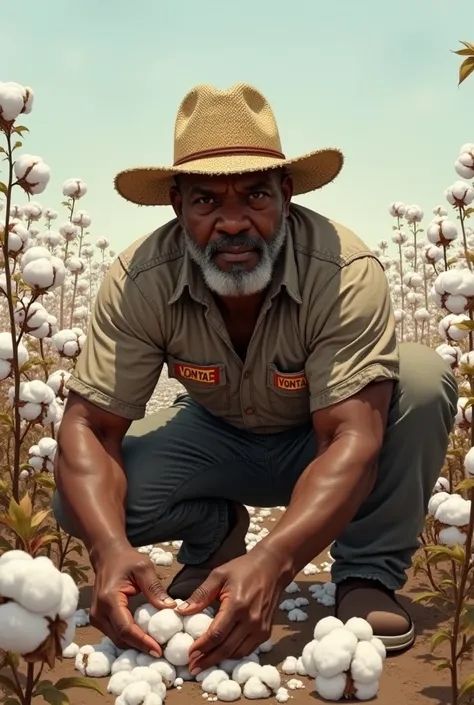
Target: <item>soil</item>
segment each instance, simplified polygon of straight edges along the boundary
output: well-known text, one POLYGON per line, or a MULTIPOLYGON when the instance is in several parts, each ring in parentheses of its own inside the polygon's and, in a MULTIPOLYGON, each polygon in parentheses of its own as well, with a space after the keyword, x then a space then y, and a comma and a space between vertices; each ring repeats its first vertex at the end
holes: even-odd
MULTIPOLYGON (((448 671, 435 671, 435 661, 444 655, 442 649, 437 650, 435 658, 430 651, 430 641, 432 634, 440 629, 446 620, 446 615, 437 607, 413 604, 412 600, 418 592, 426 590, 426 585, 420 585, 420 578, 410 575, 407 585, 399 598, 410 613, 417 627, 417 642, 408 652, 387 658, 377 700, 378 705, 446 705, 451 702, 448 671)), ((314 626, 318 620, 333 613, 332 609, 321 606, 313 599, 308 591, 310 585, 331 579, 329 574, 322 573, 310 576, 298 575, 296 581, 302 590, 298 595, 310 598, 310 605, 306 609, 310 618, 304 623, 290 623, 285 613, 277 609, 272 637, 275 646, 269 654, 262 654, 261 662, 279 666, 288 655, 300 656, 304 645, 311 640, 314 626)), ((200 686, 195 683, 185 683, 180 691, 173 689, 167 692, 166 705, 190 705, 204 702, 200 686)), ((311 705, 324 702, 314 692, 314 681, 308 677, 283 675, 282 680, 283 687, 290 678, 297 678, 304 682, 305 690, 289 691, 292 696, 288 703, 298 705, 311 705)), ((107 693, 104 698, 89 690, 76 689, 68 691, 72 705, 113 705, 115 698, 107 693)), ((79 676, 74 667, 74 660, 64 660, 50 673, 45 669, 44 677, 54 682, 61 677, 79 676)), ((75 642, 81 646, 100 642, 102 635, 91 626, 76 629, 75 642)), ((160 573, 166 585, 179 567, 176 560, 171 568, 160 568, 160 573)), ((90 604, 91 587, 82 588, 79 608, 88 608, 90 604)), ((328 559, 325 553, 311 561, 319 566, 328 559)), ((106 693, 108 679, 98 679, 106 693)), ((274 697, 256 702, 277 703, 274 697)), ((267 523, 268 529, 274 527, 276 523, 267 523)), ((240 703, 250 702, 242 697, 240 703)), ((44 701, 37 699, 38 705, 44 701)))

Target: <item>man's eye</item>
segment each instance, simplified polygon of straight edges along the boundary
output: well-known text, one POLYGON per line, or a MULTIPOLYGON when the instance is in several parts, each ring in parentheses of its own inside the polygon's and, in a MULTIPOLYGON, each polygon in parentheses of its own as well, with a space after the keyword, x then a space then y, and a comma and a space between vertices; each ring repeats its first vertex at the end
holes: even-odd
POLYGON ((250 194, 250 198, 254 200, 260 200, 263 198, 267 197, 268 194, 264 192, 260 191, 256 192, 254 192, 250 194))
POLYGON ((200 204, 209 204, 215 201, 214 200, 212 197, 206 197, 201 197, 197 199, 196 199, 195 203, 200 204))

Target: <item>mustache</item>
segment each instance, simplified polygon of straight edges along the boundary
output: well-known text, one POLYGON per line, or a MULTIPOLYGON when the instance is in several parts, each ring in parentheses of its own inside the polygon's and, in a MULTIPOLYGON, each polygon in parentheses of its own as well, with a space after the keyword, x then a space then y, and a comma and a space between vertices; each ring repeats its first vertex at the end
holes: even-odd
POLYGON ((243 235, 230 236, 228 235, 222 235, 219 239, 209 243, 206 247, 206 253, 210 258, 222 251, 224 251, 230 247, 239 247, 251 249, 263 252, 265 247, 265 243, 262 238, 243 235))

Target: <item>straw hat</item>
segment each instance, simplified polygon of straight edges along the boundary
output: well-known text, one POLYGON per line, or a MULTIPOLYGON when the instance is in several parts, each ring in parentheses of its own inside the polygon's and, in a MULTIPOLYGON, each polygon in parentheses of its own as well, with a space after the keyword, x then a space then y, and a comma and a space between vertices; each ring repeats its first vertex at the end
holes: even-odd
POLYGON ((172 166, 155 166, 133 168, 122 171, 115 177, 115 188, 122 197, 139 205, 170 205, 169 191, 175 175, 185 174, 225 175, 286 167, 293 177, 295 195, 318 189, 332 181, 339 173, 343 164, 343 154, 337 149, 322 149, 289 160, 283 153, 277 124, 272 110, 267 100, 256 88, 244 83, 238 83, 226 90, 219 90, 210 85, 198 85, 187 94, 180 105, 176 119, 174 139, 174 162, 172 166))

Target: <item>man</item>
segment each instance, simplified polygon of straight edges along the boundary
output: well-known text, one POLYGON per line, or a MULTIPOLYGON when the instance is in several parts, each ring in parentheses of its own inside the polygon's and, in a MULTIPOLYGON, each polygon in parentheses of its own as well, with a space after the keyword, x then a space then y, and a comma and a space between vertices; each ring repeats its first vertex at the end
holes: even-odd
POLYGON ((222 91, 206 85, 193 88, 180 105, 175 128, 175 158, 173 167, 131 169, 116 176, 115 187, 124 198, 141 205, 172 205, 177 218, 132 245, 110 268, 97 297, 86 345, 68 386, 71 391, 61 428, 57 458, 55 512, 61 526, 85 541, 96 575, 91 615, 93 623, 120 645, 160 654, 159 645, 133 624, 126 598, 140 592, 157 607, 174 606, 173 597, 187 600, 180 613, 192 615, 218 599, 221 607, 209 630, 192 648, 190 667, 193 674, 224 659, 246 656, 268 637, 281 590, 312 559, 333 542, 333 579, 337 585, 336 613, 343 621, 353 616, 366 617, 389 650, 405 649, 414 641, 414 626, 394 595, 403 585, 423 526, 428 501, 445 456, 457 401, 456 384, 450 369, 433 350, 418 345, 397 345, 392 310, 384 270, 371 251, 350 231, 316 213, 292 203, 292 196, 322 187, 337 176, 344 160, 338 149, 321 150, 291 161, 284 156, 273 112, 264 97, 250 85, 239 84, 222 91), (149 560, 133 547, 168 540, 183 540, 178 558, 184 566, 166 591, 149 560), (244 505, 288 507, 272 532, 246 555, 244 540, 249 521, 244 505), (166 361, 169 373, 188 390, 170 407, 144 419, 145 408, 166 361))

